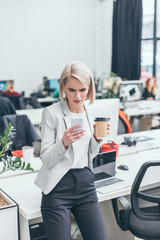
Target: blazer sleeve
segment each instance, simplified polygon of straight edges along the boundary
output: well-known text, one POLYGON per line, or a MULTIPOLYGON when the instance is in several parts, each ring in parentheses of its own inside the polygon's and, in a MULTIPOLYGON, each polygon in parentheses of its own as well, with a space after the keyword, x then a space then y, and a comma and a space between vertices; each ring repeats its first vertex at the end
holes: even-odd
POLYGON ((99 151, 101 146, 102 140, 99 142, 98 143, 94 137, 93 135, 91 139, 90 149, 90 153, 92 157, 92 159, 97 156, 97 155, 99 151))
POLYGON ((62 142, 62 138, 58 139, 60 138, 57 139, 57 131, 56 124, 53 117, 47 108, 43 110, 41 124, 42 141, 41 156, 44 167, 49 168, 53 167, 55 165, 61 161, 64 154, 69 150, 66 150, 62 142))
POLYGON ((97 155, 100 149, 102 141, 98 142, 96 140, 93 134, 93 126, 95 123, 94 124, 95 114, 95 110, 88 108, 87 107, 87 111, 89 119, 91 130, 92 134, 89 150, 89 155, 90 153, 92 160, 97 155))

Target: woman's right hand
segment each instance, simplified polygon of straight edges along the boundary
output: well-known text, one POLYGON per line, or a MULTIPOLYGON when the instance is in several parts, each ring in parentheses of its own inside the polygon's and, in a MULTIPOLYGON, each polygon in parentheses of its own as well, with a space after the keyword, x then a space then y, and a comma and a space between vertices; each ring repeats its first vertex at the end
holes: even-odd
POLYGON ((84 135, 86 130, 80 129, 82 130, 77 130, 75 129, 77 129, 81 126, 78 125, 73 127, 72 127, 66 130, 64 133, 62 140, 63 144, 65 148, 69 147, 69 145, 78 140, 84 135), (73 131, 75 130, 76 130, 77 131, 73 131))

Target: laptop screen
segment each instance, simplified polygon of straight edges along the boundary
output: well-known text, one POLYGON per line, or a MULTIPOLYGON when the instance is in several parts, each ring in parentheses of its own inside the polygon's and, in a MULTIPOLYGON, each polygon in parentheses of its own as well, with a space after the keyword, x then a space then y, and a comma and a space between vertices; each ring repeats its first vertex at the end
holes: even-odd
POLYGON ((95 175, 95 181, 97 181, 108 178, 116 176, 115 175, 116 153, 115 149, 114 151, 108 152, 98 153, 98 154, 93 160, 93 171, 95 175))

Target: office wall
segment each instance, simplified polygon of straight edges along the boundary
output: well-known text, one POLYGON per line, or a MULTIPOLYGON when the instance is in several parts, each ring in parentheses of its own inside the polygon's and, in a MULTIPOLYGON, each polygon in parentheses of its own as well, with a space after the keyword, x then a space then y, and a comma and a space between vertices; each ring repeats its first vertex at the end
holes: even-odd
POLYGON ((98 0, 27 0, 6 0, 0 2, 0 80, 11 79, 15 79, 15 88, 18 92, 24 90, 27 96, 31 92, 36 91, 42 82, 43 75, 52 78, 58 78, 62 70, 66 63, 73 60, 86 62, 93 72, 94 70, 98 76, 105 72, 110 72, 111 58, 111 41, 113 0, 100 1, 98 0))

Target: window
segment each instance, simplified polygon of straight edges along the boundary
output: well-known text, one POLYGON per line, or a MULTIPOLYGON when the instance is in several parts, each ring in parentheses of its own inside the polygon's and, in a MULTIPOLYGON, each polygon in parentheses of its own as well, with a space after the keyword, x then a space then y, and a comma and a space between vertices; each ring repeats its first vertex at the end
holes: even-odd
POLYGON ((160 81, 160 0, 143 0, 143 15, 142 30, 142 34, 141 55, 141 79, 145 80, 149 77, 154 76, 160 81))

